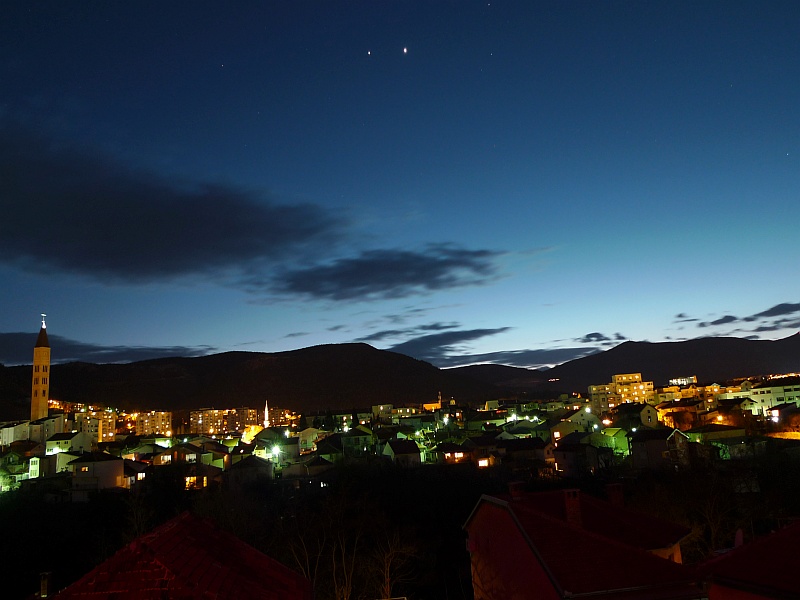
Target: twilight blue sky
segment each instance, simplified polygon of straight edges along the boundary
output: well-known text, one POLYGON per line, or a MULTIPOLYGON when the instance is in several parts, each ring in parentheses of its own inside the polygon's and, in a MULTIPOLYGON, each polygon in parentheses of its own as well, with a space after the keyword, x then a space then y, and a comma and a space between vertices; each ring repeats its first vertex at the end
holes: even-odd
POLYGON ((800 5, 795 1, 470 1, 36 2, 13 0, 0 7, 0 363, 30 363, 40 312, 46 312, 54 359, 102 362, 236 350, 279 351, 326 343, 362 341, 446 366, 486 361, 525 366, 552 365, 627 340, 664 341, 715 335, 776 339, 800 330, 800 5))

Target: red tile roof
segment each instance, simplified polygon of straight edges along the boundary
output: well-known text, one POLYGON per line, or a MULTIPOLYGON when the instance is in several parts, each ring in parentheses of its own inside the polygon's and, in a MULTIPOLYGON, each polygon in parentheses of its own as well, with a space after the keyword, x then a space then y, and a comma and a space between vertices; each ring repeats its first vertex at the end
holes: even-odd
MULTIPOLYGON (((582 528, 610 539, 614 539, 626 545, 648 551, 668 548, 679 542, 690 533, 689 528, 604 501, 583 493, 578 493, 578 498, 582 528)), ((524 494, 520 498, 513 501, 514 505, 520 504, 563 521, 567 520, 565 490, 524 494)))
POLYGON ((134 541, 76 582, 54 596, 60 599, 124 600, 211 599, 312 600, 311 584, 303 577, 271 558, 259 552, 232 535, 217 528, 208 520, 184 513, 134 541))
POLYGON ((800 582, 795 571, 800 543, 800 522, 796 522, 776 532, 739 547, 707 562, 700 567, 700 571, 710 576, 712 583, 720 586, 751 592, 755 597, 774 598, 800 598, 800 582))
MULTIPOLYGON (((501 500, 484 495, 473 513, 483 509, 494 510, 507 510, 513 517, 526 541, 549 576, 560 597, 596 596, 606 599, 654 600, 659 599, 693 599, 705 597, 703 591, 693 583, 694 577, 691 569, 594 533, 543 513, 522 502, 501 500)), ((465 526, 473 538, 469 520, 465 526)))

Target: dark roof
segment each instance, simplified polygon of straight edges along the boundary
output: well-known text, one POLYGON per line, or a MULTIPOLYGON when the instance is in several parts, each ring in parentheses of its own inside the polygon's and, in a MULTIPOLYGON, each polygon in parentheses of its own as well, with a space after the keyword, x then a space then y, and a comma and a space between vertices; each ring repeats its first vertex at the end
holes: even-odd
POLYGON ((693 428, 685 432, 687 434, 697 434, 712 433, 730 431, 743 431, 744 427, 729 426, 715 423, 708 424, 693 428))
POLYGON ((625 403, 621 403, 614 409, 618 415, 639 415, 646 407, 650 406, 649 404, 642 402, 643 403, 635 402, 629 402, 625 403))
POLYGON ((45 324, 44 326, 44 322, 39 332, 35 346, 37 348, 50 348, 49 342, 47 334, 45 324))
POLYGON ((753 386, 753 389, 760 388, 769 388, 791 386, 796 386, 800 385, 800 376, 790 376, 788 377, 772 379, 757 384, 753 386))
POLYGON ((244 470, 248 469, 265 470, 272 470, 272 463, 268 460, 252 454, 251 453, 235 463, 227 471, 236 470, 244 470))
POLYGON ((577 446, 587 445, 589 443, 583 441, 590 436, 592 433, 580 431, 574 431, 558 439, 558 447, 563 447, 572 445, 577 446))
POLYGON ((66 433, 57 433, 51 436, 47 441, 65 441, 72 440, 77 434, 77 432, 70 432, 66 433))
POLYGON ((670 428, 665 427, 657 429, 640 428, 635 432, 630 432, 629 437, 632 442, 644 442, 654 440, 667 440, 672 435, 674 430, 670 428))
POLYGON ((537 437, 530 438, 521 438, 505 440, 498 440, 497 444, 498 448, 503 448, 511 452, 517 451, 536 450, 544 449, 547 445, 546 441, 537 437))
POLYGON ((310 583, 303 577, 228 533, 219 529, 208 520, 184 513, 136 540, 55 596, 59 598, 85 598, 95 600, 153 600, 165 598, 204 598, 221 600, 247 598, 266 600, 292 599, 309 600, 313 598, 310 583))
POLYGON ((82 454, 77 458, 69 462, 68 464, 75 464, 97 462, 120 461, 124 459, 102 452, 89 452, 82 454))
POLYGON ((667 410, 670 408, 683 408, 694 407, 698 405, 703 403, 703 400, 697 399, 683 399, 679 400, 666 401, 661 403, 656 407, 660 410, 667 410))
POLYGON ((469 452, 465 448, 458 444, 451 442, 443 442, 434 447, 434 452, 446 453, 463 452, 469 452))
POLYGON ((416 442, 409 440, 389 440, 387 443, 390 447, 395 455, 419 455, 420 452, 416 442))
POLYGON ((343 451, 341 434, 332 434, 316 442, 316 445, 318 454, 329 454, 340 453, 343 451))

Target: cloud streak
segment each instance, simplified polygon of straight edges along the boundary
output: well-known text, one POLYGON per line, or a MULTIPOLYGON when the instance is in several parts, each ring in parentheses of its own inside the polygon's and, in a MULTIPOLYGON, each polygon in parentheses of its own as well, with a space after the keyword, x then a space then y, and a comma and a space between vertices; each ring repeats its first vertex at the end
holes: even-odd
MULTIPOLYGON (((106 346, 81 342, 55 335, 48 335, 52 349, 52 363, 80 362, 99 363, 123 363, 170 357, 195 357, 214 353, 218 349, 208 346, 193 347, 181 346, 159 347, 129 346, 106 346)), ((6 365, 32 364, 33 348, 36 342, 37 334, 23 333, 0 333, 0 363, 6 365)))

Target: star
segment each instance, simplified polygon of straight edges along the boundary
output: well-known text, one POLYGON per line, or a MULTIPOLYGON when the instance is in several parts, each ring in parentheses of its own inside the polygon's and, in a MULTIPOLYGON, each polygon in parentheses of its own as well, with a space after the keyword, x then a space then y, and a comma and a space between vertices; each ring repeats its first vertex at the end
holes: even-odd
POLYGON ((403 48, 403 53, 406 54, 407 54, 408 51, 406 47, 403 48))

